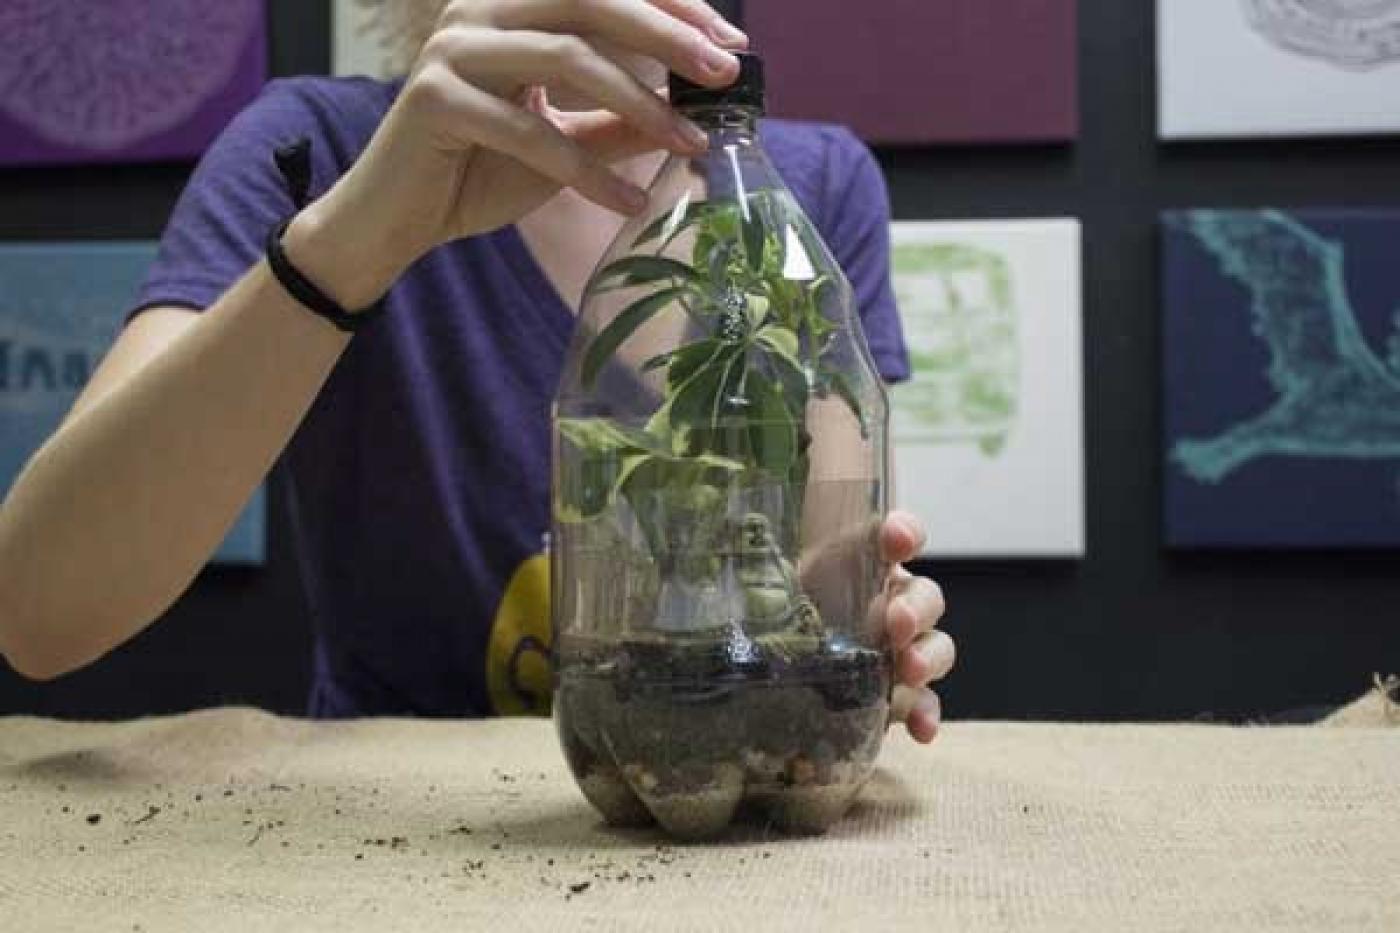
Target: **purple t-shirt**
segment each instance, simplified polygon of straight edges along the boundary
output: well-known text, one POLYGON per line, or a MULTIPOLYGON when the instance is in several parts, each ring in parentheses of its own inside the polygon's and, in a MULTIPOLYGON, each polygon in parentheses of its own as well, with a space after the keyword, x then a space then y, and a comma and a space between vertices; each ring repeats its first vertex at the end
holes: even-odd
MULTIPOLYGON (((315 637, 314 680, 309 707, 311 716, 450 715, 543 711, 548 708, 550 631, 546 534, 549 526, 550 409, 575 319, 512 226, 437 248, 418 262, 390 291, 386 316, 355 337, 281 459, 315 637)), ((313 141, 313 198, 328 189, 362 151, 395 97, 399 85, 362 79, 303 78, 273 82, 205 154, 173 214, 137 306, 209 307, 261 257, 266 232, 294 209, 271 155, 276 148, 304 135, 313 141)), ((847 131, 835 127, 770 121, 760 135, 770 156, 852 280, 872 352, 882 374, 891 381, 907 376, 906 354, 888 277, 888 203, 882 177, 869 152, 847 131)))

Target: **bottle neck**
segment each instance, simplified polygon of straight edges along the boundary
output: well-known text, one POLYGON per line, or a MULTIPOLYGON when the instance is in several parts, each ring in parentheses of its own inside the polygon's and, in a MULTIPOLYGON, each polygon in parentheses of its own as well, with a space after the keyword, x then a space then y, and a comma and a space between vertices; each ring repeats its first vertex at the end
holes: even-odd
POLYGON ((757 125, 760 114, 758 108, 730 105, 709 105, 682 108, 682 113, 706 132, 710 139, 711 149, 728 145, 752 143, 757 133, 757 125))

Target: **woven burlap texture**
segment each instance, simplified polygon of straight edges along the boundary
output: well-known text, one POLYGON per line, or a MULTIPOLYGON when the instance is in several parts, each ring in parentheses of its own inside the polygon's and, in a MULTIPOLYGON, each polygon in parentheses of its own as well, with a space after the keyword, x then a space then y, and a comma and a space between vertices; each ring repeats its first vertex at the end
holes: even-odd
POLYGON ((1007 724, 953 724, 931 750, 893 737, 858 810, 824 838, 785 839, 756 826, 718 845, 669 846, 655 833, 607 830, 584 804, 566 772, 550 724, 532 721, 307 723, 233 709, 118 724, 72 724, 26 718, 0 719, 0 927, 6 930, 373 930, 694 930, 699 931, 828 930, 1319 931, 1400 929, 1400 730, 1007 724))

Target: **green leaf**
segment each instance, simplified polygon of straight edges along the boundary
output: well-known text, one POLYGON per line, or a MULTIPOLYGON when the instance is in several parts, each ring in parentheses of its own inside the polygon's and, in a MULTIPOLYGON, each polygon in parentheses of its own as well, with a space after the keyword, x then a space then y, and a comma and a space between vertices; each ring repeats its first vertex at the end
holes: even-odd
POLYGON ((786 327, 779 325, 769 325, 760 329, 755 336, 756 341, 762 344, 769 349, 790 359, 792 363, 800 368, 798 339, 796 333, 786 327))
POLYGON ((602 367, 614 354, 623 342, 627 339, 643 324, 674 301, 686 291, 686 287, 673 287, 657 291, 638 300, 618 314, 594 339, 585 354, 581 374, 583 385, 587 387, 592 385, 602 367))
POLYGON ((696 208, 706 202, 687 203, 683 209, 679 203, 661 214, 639 233, 634 243, 634 247, 640 247, 660 236, 663 231, 675 232, 693 223, 697 219, 696 208), (677 211, 678 207, 680 210, 679 217, 677 211))
POLYGON ((748 298, 746 305, 749 329, 754 330, 759 328, 769 316, 770 304, 769 299, 762 295, 756 295, 748 298))
POLYGON ((779 325, 768 325, 759 331, 755 339, 761 350, 767 358, 782 387, 784 396, 790 408, 799 419, 803 416, 810 391, 810 381, 807 370, 799 356, 799 344, 797 335, 787 328, 779 325))
POLYGON ((705 202, 711 205, 701 216, 692 251, 692 262, 696 269, 709 268, 713 252, 717 244, 723 244, 731 255, 739 249, 739 206, 733 203, 717 204, 713 202, 705 202))
POLYGON ((732 352, 722 351, 711 362, 705 365, 678 387, 670 401, 670 423, 673 429, 680 427, 708 426, 715 403, 720 394, 732 352))
POLYGON ((679 349, 668 373, 668 390, 666 400, 648 422, 647 429, 652 436, 669 438, 671 450, 681 451, 689 446, 692 431, 701 423, 698 413, 705 410, 706 399, 712 397, 721 371, 730 355, 742 348, 737 345, 709 338, 693 342, 679 349))
POLYGON ((743 345, 731 343, 721 343, 716 352, 705 360, 685 381, 676 387, 654 421, 658 423, 663 415, 671 440, 672 448, 679 451, 699 452, 709 448, 707 441, 723 398, 726 384, 734 370, 734 364, 743 354, 743 345))
POLYGON ((634 245, 639 247, 650 242, 658 237, 664 237, 657 250, 664 250, 674 238, 712 213, 719 209, 719 205, 710 201, 698 201, 687 204, 678 217, 674 208, 658 217, 640 233, 634 245))
POLYGON ((574 467, 561 472, 562 480, 555 503, 555 512, 561 521, 574 523, 595 518, 614 502, 619 494, 638 484, 638 476, 648 477, 646 485, 671 482, 685 484, 700 483, 717 471, 728 474, 742 470, 744 465, 737 460, 706 454, 688 457, 679 455, 651 433, 622 425, 605 418, 561 418, 558 423, 562 441, 578 449, 579 455, 574 467))
POLYGON ((674 559, 678 532, 694 544, 715 540, 725 521, 725 487, 731 484, 733 475, 743 469, 743 464, 719 457, 703 456, 690 458, 643 457, 629 463, 625 474, 618 483, 617 492, 628 500, 654 557, 663 561, 674 559))
POLYGON ((741 212, 738 203, 729 202, 718 206, 705 216, 704 228, 714 240, 736 240, 739 235, 741 220, 741 212))
POLYGON ((714 235, 708 231, 702 229, 697 235, 692 251, 692 263, 697 268, 711 268, 710 263, 713 251, 718 241, 714 235))
POLYGON ((733 253, 734 244, 730 242, 715 242, 707 255, 705 264, 708 271, 710 286, 717 290, 723 291, 729 284, 728 266, 733 253))
POLYGON ((627 429, 601 418, 559 419, 559 429, 562 442, 575 448, 578 452, 574 468, 563 472, 554 510, 562 522, 581 522, 597 516, 610 504, 615 478, 625 456, 657 446, 655 440, 634 429, 627 429))
POLYGON ((559 431, 563 438, 584 453, 595 456, 604 456, 620 452, 627 452, 639 450, 664 451, 665 447, 658 439, 643 430, 618 424, 608 418, 592 417, 588 418, 560 418, 558 422, 559 431))
POLYGON ((745 467, 742 463, 734 459, 708 454, 686 457, 670 454, 655 454, 650 453, 632 455, 625 459, 614 488, 614 494, 634 495, 644 489, 653 489, 686 480, 698 480, 707 470, 716 470, 727 473, 739 472, 745 467))
POLYGON ((760 214, 757 205, 751 204, 742 219, 742 235, 747 263, 752 271, 757 272, 762 269, 765 246, 768 238, 763 219, 760 214))
POLYGON ((777 476, 785 476, 797 454, 797 424, 777 383, 750 371, 747 378, 746 393, 750 408, 750 420, 748 426, 750 448, 757 466, 777 476))
POLYGON ((712 361, 723 348, 722 342, 714 338, 704 338, 685 345, 675 351, 668 374, 668 384, 673 390, 684 384, 700 369, 712 361))
POLYGON ((787 257, 787 238, 788 226, 782 202, 771 192, 761 192, 755 196, 757 209, 765 220, 769 234, 767 239, 770 247, 765 268, 766 273, 775 276, 781 276, 785 272, 787 257))
POLYGON ((803 291, 799 283, 776 277, 769 277, 762 280, 763 289, 769 298, 772 311, 778 323, 795 332, 800 328, 805 312, 805 307, 803 291))
POLYGON ((725 365, 718 388, 712 401, 708 421, 703 434, 704 448, 724 456, 748 458, 751 452, 747 431, 750 417, 750 404, 746 395, 742 395, 746 379, 751 375, 747 363, 747 353, 741 351, 732 354, 725 365))
POLYGON ((798 433, 798 452, 786 477, 786 481, 793 497, 792 506, 789 511, 788 526, 785 532, 788 541, 797 541, 800 537, 800 526, 810 475, 811 460, 808 454, 811 443, 811 435, 801 426, 798 433))
POLYGON ((589 291, 600 291, 652 283, 670 279, 678 279, 684 282, 699 283, 701 278, 692 267, 680 261, 663 256, 643 255, 630 255, 618 259, 599 270, 594 276, 589 286, 589 291))
POLYGON ((859 423, 862 438, 869 438, 869 425, 862 406, 852 386, 844 373, 836 372, 829 372, 828 375, 830 386, 849 407, 859 423))
POLYGON ((606 509, 612 500, 616 465, 601 459, 586 458, 573 469, 563 471, 555 502, 555 514, 560 521, 566 523, 579 523, 596 517, 606 509))

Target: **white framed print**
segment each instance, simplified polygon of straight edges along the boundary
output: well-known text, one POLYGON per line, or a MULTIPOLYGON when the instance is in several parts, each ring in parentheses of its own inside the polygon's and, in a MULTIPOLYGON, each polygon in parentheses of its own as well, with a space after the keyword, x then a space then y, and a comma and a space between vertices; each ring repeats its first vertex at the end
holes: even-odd
POLYGON ((1400 0, 1158 0, 1159 136, 1164 139, 1283 137, 1400 133, 1400 0))
POLYGON ((332 58, 332 73, 338 76, 365 76, 379 78, 392 77, 395 71, 392 49, 384 42, 382 31, 376 28, 377 18, 382 15, 377 4, 367 3, 362 0, 334 0, 332 9, 333 31, 332 58))
POLYGON ((925 557, 978 557, 1076 558, 1085 554, 1081 239, 1079 222, 1072 219, 899 222, 892 224, 892 275, 912 366, 912 378, 890 390, 895 504, 918 514, 929 528, 925 557))

